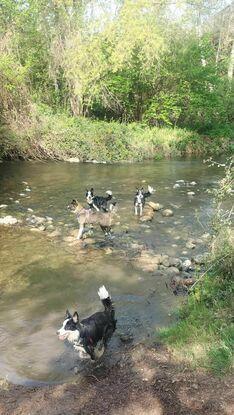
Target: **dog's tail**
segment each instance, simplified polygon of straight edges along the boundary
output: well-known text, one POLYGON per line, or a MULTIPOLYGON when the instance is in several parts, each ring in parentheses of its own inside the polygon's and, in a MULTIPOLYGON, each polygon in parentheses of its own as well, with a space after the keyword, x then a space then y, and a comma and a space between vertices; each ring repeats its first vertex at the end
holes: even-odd
POLYGON ((106 311, 110 312, 113 317, 114 317, 114 307, 112 302, 111 297, 106 289, 104 285, 103 286, 99 288, 98 293, 100 299, 106 311))
POLYGON ((149 185, 148 186, 148 191, 150 194, 154 193, 155 189, 149 185))

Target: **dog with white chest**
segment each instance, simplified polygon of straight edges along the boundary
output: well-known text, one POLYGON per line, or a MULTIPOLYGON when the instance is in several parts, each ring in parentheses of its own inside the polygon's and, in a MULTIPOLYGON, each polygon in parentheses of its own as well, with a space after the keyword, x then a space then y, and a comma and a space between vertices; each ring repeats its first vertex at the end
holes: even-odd
POLYGON ((61 328, 56 332, 60 340, 67 340, 71 343, 81 359, 91 358, 91 360, 96 360, 102 356, 107 346, 108 342, 112 336, 116 328, 115 311, 111 297, 105 287, 103 286, 99 288, 98 295, 104 307, 104 311, 98 312, 80 321, 78 313, 76 311, 72 316, 67 309, 65 321, 64 320, 61 328))
POLYGON ((146 198, 147 198, 152 195, 155 190, 150 186, 148 184, 148 190, 149 191, 145 192, 143 186, 140 190, 138 187, 136 194, 135 193, 134 203, 135 215, 138 215, 138 211, 139 211, 139 215, 142 216, 143 210, 145 203, 146 198))
POLYGON ((101 211, 99 210, 106 212, 108 211, 108 202, 110 202, 111 201, 113 197, 111 189, 106 191, 107 196, 100 196, 94 195, 94 190, 92 187, 89 191, 87 188, 86 193, 86 200, 88 204, 91 209, 95 209, 97 211, 101 211))

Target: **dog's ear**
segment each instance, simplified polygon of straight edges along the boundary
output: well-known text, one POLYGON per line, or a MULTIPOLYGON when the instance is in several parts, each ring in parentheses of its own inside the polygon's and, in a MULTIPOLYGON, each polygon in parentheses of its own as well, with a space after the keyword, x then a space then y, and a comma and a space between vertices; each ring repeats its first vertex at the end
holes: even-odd
POLYGON ((74 312, 73 317, 73 319, 74 323, 78 323, 79 321, 79 317, 77 312, 74 312))
POLYGON ((68 309, 66 311, 66 315, 64 316, 67 318, 65 319, 70 318, 72 317, 68 309))
POLYGON ((94 188, 91 188, 90 191, 93 192, 94 192, 94 188))

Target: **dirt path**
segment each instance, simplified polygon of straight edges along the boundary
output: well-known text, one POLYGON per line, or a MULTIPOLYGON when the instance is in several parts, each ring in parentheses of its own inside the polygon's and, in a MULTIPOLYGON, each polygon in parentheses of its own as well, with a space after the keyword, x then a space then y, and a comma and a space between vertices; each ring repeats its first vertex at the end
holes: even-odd
POLYGON ((0 415, 7 415, 150 415, 230 415, 234 413, 234 383, 230 376, 225 378, 219 379, 207 373, 188 370, 186 366, 176 363, 165 349, 157 345, 153 348, 140 345, 126 348, 117 364, 110 369, 104 367, 101 371, 97 368, 85 375, 82 380, 75 383, 66 384, 41 388, 28 388, 20 386, 9 385, 0 389, 0 415))

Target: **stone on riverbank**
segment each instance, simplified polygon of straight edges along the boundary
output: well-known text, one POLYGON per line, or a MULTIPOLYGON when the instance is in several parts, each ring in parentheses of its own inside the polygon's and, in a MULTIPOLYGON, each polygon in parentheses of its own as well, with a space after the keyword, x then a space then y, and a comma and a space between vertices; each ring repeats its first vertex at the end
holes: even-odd
POLYGON ((10 215, 8 215, 2 218, 0 218, 0 225, 14 225, 18 223, 18 219, 15 218, 10 215))

